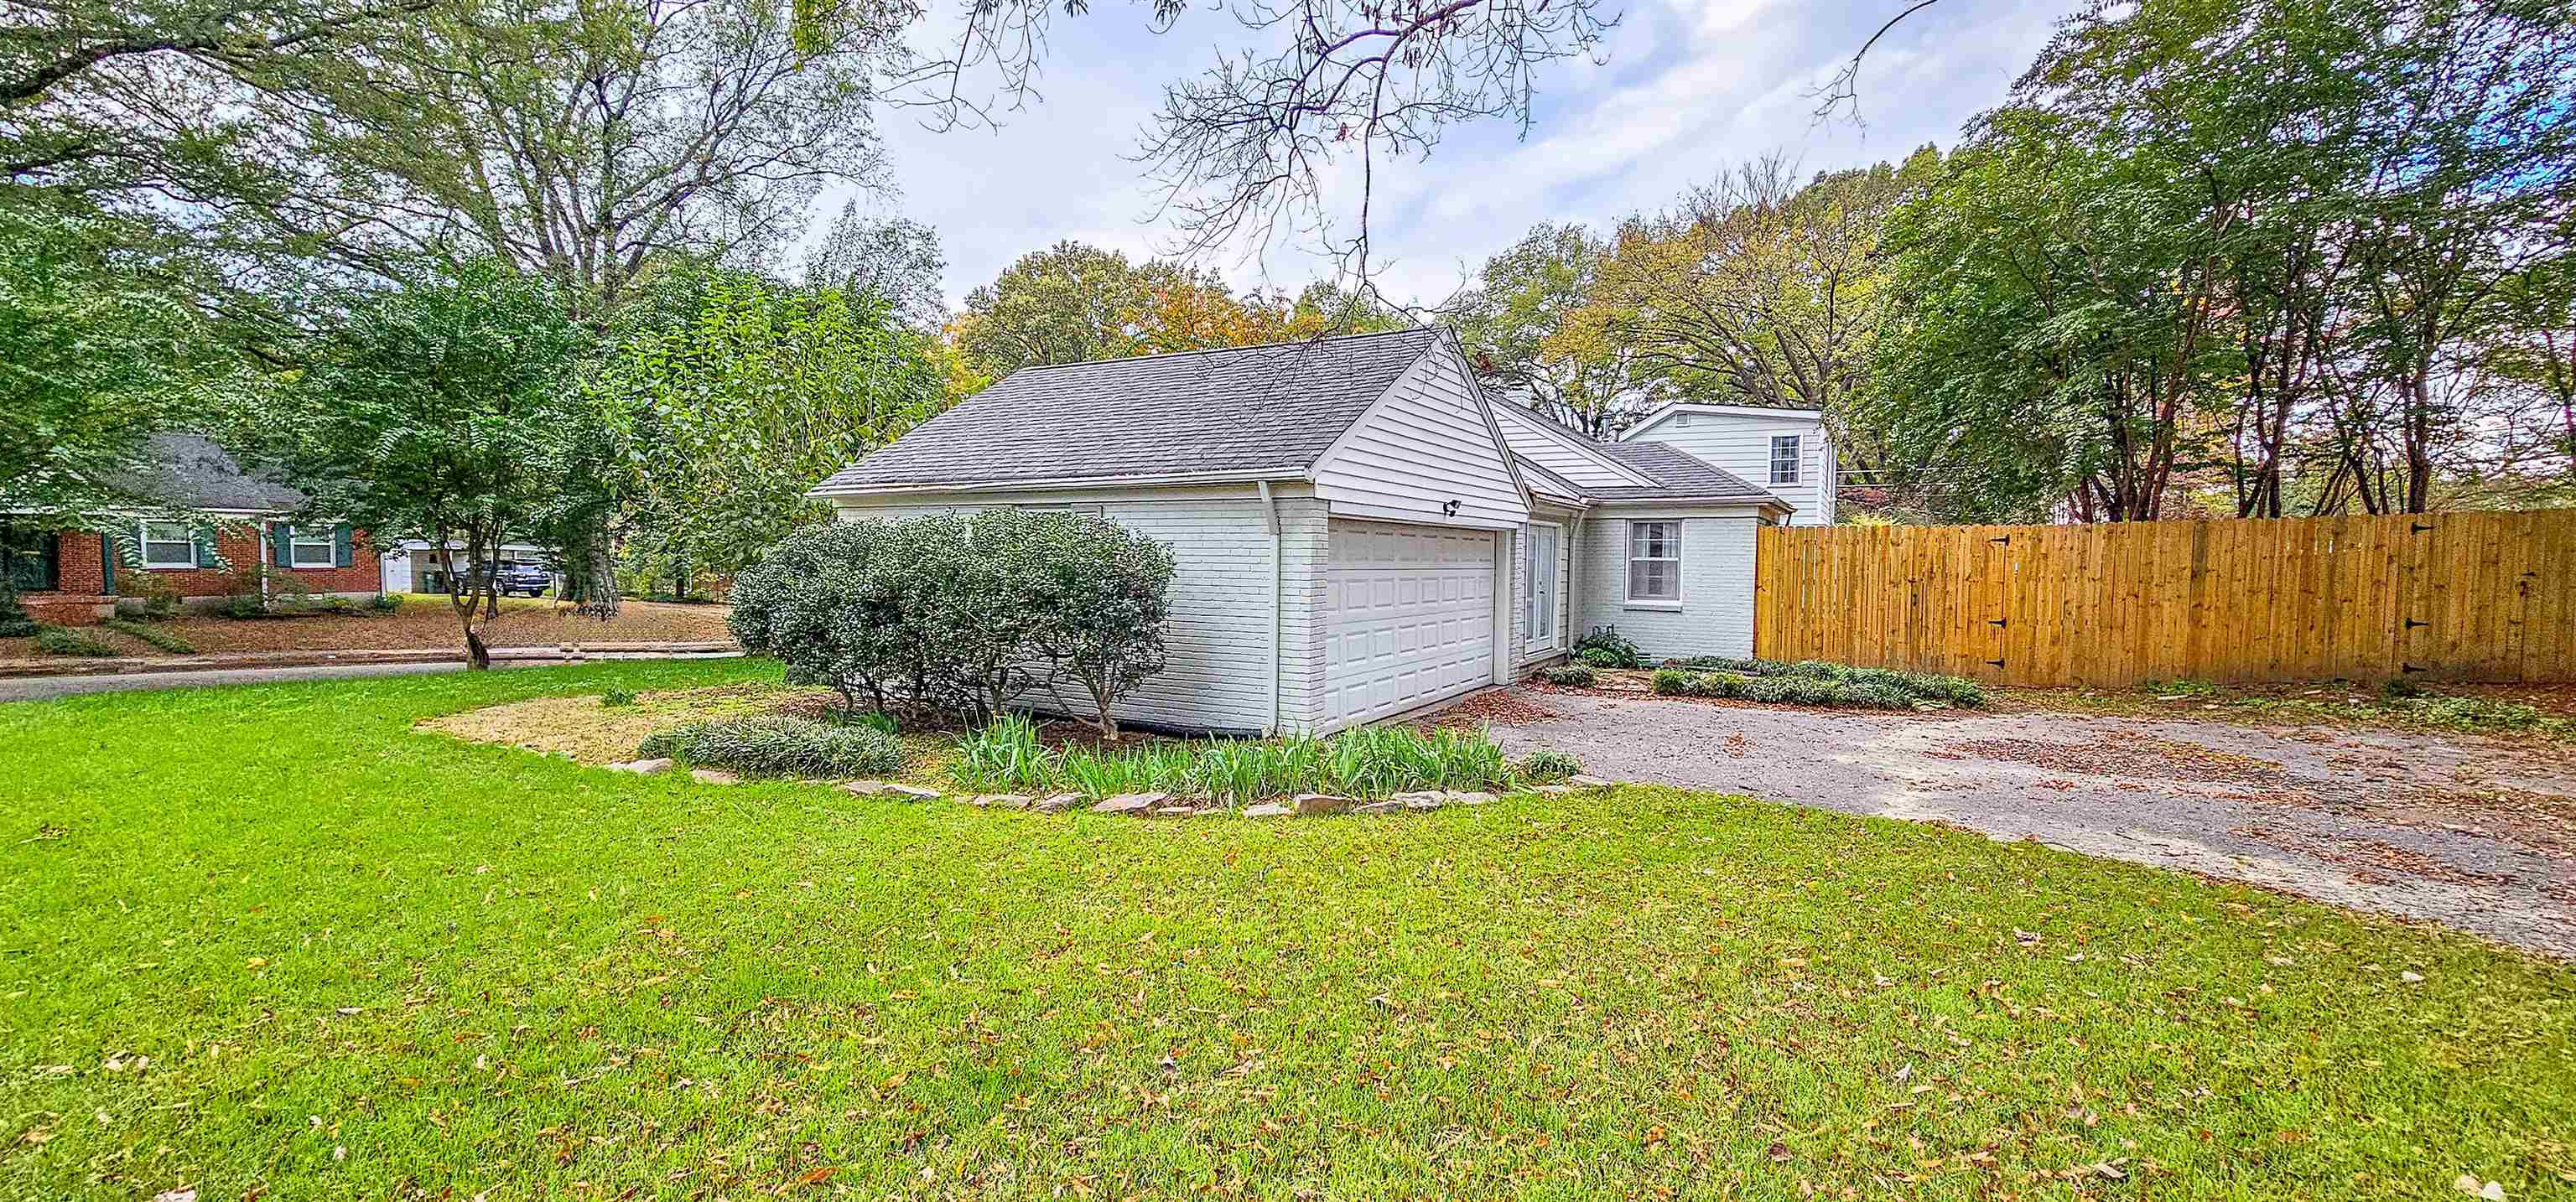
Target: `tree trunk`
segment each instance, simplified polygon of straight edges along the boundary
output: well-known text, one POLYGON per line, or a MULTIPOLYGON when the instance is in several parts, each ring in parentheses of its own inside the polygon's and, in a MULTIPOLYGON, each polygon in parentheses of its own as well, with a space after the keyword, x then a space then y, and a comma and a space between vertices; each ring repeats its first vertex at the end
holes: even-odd
POLYGON ((469 625, 465 632, 467 651, 467 662, 469 670, 488 670, 491 666, 489 650, 477 631, 469 625))

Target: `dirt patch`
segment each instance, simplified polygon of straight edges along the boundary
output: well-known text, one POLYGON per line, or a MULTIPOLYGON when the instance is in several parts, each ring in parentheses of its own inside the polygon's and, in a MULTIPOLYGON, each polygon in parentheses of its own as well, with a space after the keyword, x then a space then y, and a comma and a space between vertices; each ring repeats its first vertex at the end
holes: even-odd
MULTIPOLYGON (((235 619, 214 615, 192 615, 155 624, 158 628, 187 641, 198 653, 463 648, 458 622, 444 597, 404 596, 398 610, 379 611, 361 606, 353 611, 286 618, 235 619)), ((495 647, 555 646, 571 643, 732 641, 725 624, 729 606, 625 602, 618 617, 603 622, 553 601, 510 600, 486 629, 488 642, 495 647)), ((173 654, 122 634, 93 630, 126 656, 167 657, 173 654)), ((31 638, 0 639, 0 659, 39 657, 31 638)))
POLYGON ((2281 765, 2244 754, 2218 750, 2191 743, 2154 738, 2104 739, 2082 744, 2023 738, 1969 740, 1950 745, 1950 751, 2059 771, 2068 771, 2106 777, 2287 788, 2308 783, 2288 773, 2281 765))
POLYGON ((768 685, 747 684, 714 688, 639 694, 633 706, 606 706, 599 695, 538 698, 487 707, 423 721, 418 727, 471 741, 511 746, 546 754, 563 754, 584 763, 603 764, 633 759, 637 745, 655 731, 686 722, 767 713, 819 713, 816 703, 834 700, 829 691, 784 689, 768 685))

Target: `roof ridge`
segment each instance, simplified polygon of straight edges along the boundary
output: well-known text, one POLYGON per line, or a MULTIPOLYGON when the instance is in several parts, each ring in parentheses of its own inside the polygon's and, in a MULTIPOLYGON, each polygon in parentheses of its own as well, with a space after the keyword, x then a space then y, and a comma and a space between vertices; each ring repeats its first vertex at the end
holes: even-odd
POLYGON ((1217 347, 1206 347, 1058 363, 1030 364, 1016 369, 1010 374, 1066 368, 1146 361, 1193 355, 1209 355, 1307 345, 1316 345, 1428 332, 1438 332, 1446 328, 1434 325, 1421 325, 1402 329, 1326 335, 1282 340, 1264 343, 1217 347))

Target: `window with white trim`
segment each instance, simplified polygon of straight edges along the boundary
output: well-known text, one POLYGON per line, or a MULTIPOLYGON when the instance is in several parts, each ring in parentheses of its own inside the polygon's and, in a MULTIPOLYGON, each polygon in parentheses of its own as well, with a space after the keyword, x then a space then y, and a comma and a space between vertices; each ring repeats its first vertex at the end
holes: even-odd
POLYGON ((148 569, 192 568, 196 566, 196 545, 194 533, 187 524, 176 522, 148 521, 141 523, 140 538, 143 566, 148 569))
POLYGON ((326 526, 320 530, 318 539, 304 527, 289 527, 290 568, 328 568, 336 565, 336 543, 332 528, 326 526))
POLYGON ((1774 484, 1792 484, 1798 482, 1801 445, 1801 436, 1795 435, 1772 436, 1770 447, 1770 482, 1774 484))
POLYGON ((1681 521, 1637 521, 1629 523, 1629 546, 1626 599, 1630 601, 1678 602, 1682 599, 1681 576, 1682 558, 1681 521))

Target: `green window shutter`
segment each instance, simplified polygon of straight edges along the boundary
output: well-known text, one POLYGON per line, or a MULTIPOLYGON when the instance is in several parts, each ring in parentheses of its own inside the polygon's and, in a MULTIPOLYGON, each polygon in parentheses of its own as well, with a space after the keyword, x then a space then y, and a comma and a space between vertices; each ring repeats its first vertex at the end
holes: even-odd
POLYGON ((103 533, 98 536, 101 562, 102 594, 111 596, 116 594, 115 571, 117 556, 111 535, 103 533))
POLYGON ((353 531, 352 526, 345 521, 334 526, 334 562, 336 567, 346 568, 354 566, 353 531))
POLYGON ((215 545, 213 531, 199 527, 194 533, 194 545, 195 565, 201 568, 214 568, 219 566, 218 552, 215 545))
POLYGON ((285 523, 272 523, 270 527, 271 563, 280 568, 291 568, 292 560, 291 543, 293 527, 285 523))

